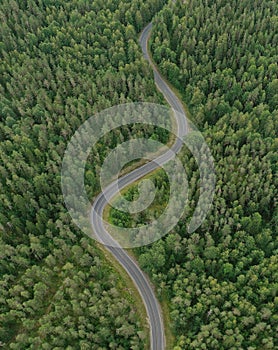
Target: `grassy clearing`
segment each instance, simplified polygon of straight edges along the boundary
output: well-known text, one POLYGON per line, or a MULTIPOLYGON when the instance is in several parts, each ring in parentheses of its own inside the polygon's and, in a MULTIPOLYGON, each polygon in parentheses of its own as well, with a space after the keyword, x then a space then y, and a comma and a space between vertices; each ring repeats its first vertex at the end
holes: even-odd
POLYGON ((172 330, 170 315, 169 308, 169 302, 166 296, 164 296, 160 302, 162 312, 163 316, 164 323, 164 327, 166 342, 166 350, 173 350, 175 343, 175 338, 173 333, 172 330))

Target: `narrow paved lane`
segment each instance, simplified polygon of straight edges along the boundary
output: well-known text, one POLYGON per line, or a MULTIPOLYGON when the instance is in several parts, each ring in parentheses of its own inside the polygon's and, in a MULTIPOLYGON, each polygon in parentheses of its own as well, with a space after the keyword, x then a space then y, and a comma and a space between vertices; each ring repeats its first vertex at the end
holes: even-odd
MULTIPOLYGON (((126 251, 119 246, 109 234, 106 230, 102 219, 103 211, 108 202, 118 191, 154 170, 171 159, 180 149, 183 144, 178 138, 171 149, 156 159, 136 169, 110 184, 103 192, 98 195, 93 204, 91 212, 91 220, 94 231, 98 237, 106 246, 106 248, 124 268, 133 281, 142 298, 147 312, 150 330, 150 334, 151 350, 165 350, 165 339, 162 312, 159 304, 152 288, 147 278, 134 260, 128 255, 126 251)), ((150 23, 144 29, 140 37, 140 43, 144 56, 149 62, 153 70, 155 80, 157 87, 162 93, 173 110, 177 126, 177 135, 181 137, 187 133, 187 123, 184 110, 179 99, 163 79, 153 64, 147 50, 149 37, 151 32, 152 24, 150 23)))

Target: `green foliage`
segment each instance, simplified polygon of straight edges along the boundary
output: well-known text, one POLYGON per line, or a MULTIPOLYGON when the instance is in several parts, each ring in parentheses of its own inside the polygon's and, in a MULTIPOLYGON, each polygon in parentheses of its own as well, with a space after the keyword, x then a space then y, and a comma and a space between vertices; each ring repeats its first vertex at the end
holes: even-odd
MULTIPOLYGON (((150 206, 147 209, 134 214, 111 207, 109 213, 109 219, 112 224, 116 226, 123 227, 138 227, 149 222, 158 218, 163 212, 168 202, 169 197, 170 193, 169 182, 166 174, 164 170, 160 169, 154 174, 148 177, 149 180, 153 182, 155 188, 154 199, 150 206)), ((124 199, 131 202, 139 199, 138 185, 133 185, 127 189, 124 189, 122 194, 124 199)), ((115 202, 118 206, 121 204, 121 199, 117 198, 116 197, 115 202)), ((141 197, 145 195, 141 193, 141 197)), ((148 191, 145 196, 148 196, 148 191)))
MULTIPOLYGON (((277 5, 275 1, 269 0, 252 2, 243 1, 239 4, 225 1, 200 1, 195 0, 186 5, 179 1, 164 8, 157 17, 152 40, 153 56, 162 71, 174 85, 178 87, 184 94, 185 101, 190 108, 195 119, 201 128, 206 121, 212 125, 225 115, 230 114, 234 111, 238 112, 254 114, 254 107, 263 106, 265 112, 273 112, 277 107, 277 75, 278 71, 276 46, 277 42, 277 5)), ((262 132, 269 137, 269 131, 273 137, 275 132, 261 127, 262 132)), ((268 116, 268 122, 273 123, 275 114, 268 116)))
POLYGON ((195 121, 201 128, 214 157, 217 182, 213 206, 202 226, 193 234, 189 236, 186 228, 198 200, 198 173, 191 155, 185 150, 181 156, 188 175, 190 192, 184 218, 169 236, 149 247, 137 249, 139 261, 144 269, 150 273, 158 291, 168 296, 171 312, 172 325, 177 336, 176 349, 273 349, 277 347, 277 240, 277 212, 274 204, 277 193, 277 180, 275 176, 277 160, 277 99, 277 3, 271 0, 255 1, 205 1, 194 0, 169 2, 155 19, 154 32, 151 39, 153 56, 160 69, 181 92, 195 121))
MULTIPOLYGON (((9 349, 143 349, 145 342, 133 297, 124 288, 118 274, 108 266, 99 250, 73 227, 64 207, 60 190, 60 175, 61 161, 67 142, 81 123, 96 112, 115 104, 131 101, 158 101, 150 69, 144 60, 138 45, 138 33, 161 7, 164 1, 157 0, 115 1, 86 0, 5 1, 1 2, 0 56, 0 104, 1 110, 0 133, 0 165, 1 191, 0 212, 1 250, 0 340, 9 349)), ((277 145, 274 139, 277 129, 277 5, 275 1, 177 0, 168 4, 156 18, 152 43, 153 56, 160 69, 181 92, 196 122, 202 129, 216 161, 217 186, 213 208, 201 228, 189 237, 186 231, 186 225, 198 199, 198 172, 194 160, 186 150, 181 155, 189 176, 189 201, 184 218, 171 234, 150 247, 137 250, 140 263, 151 275, 160 294, 167 295, 170 303, 171 317, 177 338, 175 349, 273 349, 277 347, 275 328, 277 324, 277 216, 275 212, 277 145)), ((99 167, 108 149, 121 141, 140 134, 142 130, 122 128, 106 138, 91 154, 86 171, 87 190, 91 198, 97 193, 99 167)), ((159 198, 144 216, 135 218, 138 224, 154 217, 158 205, 162 207, 168 192, 162 175, 156 178, 159 198)), ((168 135, 156 130, 143 130, 150 137, 166 140, 168 135)), ((134 218, 121 218, 121 225, 133 224, 134 218)), ((130 190, 131 200, 137 195, 130 190)))
MULTIPOLYGON (((0 107, 1 111, 0 132, 0 177, 1 181, 0 222, 1 239, 0 243, 1 259, 0 333, 1 345, 9 349, 143 349, 146 341, 133 299, 123 286, 118 273, 109 268, 101 253, 92 242, 82 239, 81 233, 73 226, 64 206, 60 188, 61 161, 68 141, 80 124, 93 114, 112 105, 134 101, 159 101, 154 85, 150 69, 142 56, 138 41, 138 32, 162 6, 163 1, 158 0, 114 1, 85 0, 11 1, 3 0, 1 4, 0 55, 0 107)), ((98 171, 107 149, 125 139, 142 131, 131 127, 116 131, 92 152, 86 171, 87 192, 92 199, 98 189, 98 171)), ((150 137, 156 130, 149 130, 150 137)))

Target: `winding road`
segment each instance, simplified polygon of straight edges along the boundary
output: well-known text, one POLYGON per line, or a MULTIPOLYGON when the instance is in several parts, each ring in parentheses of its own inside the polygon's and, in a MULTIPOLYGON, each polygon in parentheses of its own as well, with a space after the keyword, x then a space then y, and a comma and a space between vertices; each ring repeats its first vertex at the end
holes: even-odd
MULTIPOLYGON (((102 218, 104 209, 108 202, 118 191, 154 170, 171 159, 179 151, 182 146, 182 142, 178 137, 171 149, 155 159, 125 175, 113 182, 97 196, 93 204, 91 212, 91 222, 95 233, 101 241, 105 244, 106 248, 123 267, 131 278, 140 294, 144 303, 147 313, 150 330, 150 342, 151 350, 165 350, 165 339, 162 313, 153 289, 145 275, 134 260, 128 254, 109 234, 106 230, 102 218)), ((148 43, 153 23, 149 23, 142 32, 139 40, 144 56, 153 69, 156 86, 162 93, 172 109, 176 120, 177 128, 177 135, 182 138, 187 132, 187 122, 185 112, 179 99, 162 77, 154 65, 148 53, 148 43)))

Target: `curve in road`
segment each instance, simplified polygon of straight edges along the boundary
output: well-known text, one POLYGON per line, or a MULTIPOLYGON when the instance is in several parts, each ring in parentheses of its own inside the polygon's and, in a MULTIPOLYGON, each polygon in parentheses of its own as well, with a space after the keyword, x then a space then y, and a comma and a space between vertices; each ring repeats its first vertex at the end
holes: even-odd
POLYGON ((177 125, 177 139, 171 149, 159 157, 125 175, 113 182, 98 195, 93 204, 91 212, 91 222, 95 233, 99 239, 106 247, 106 248, 123 267, 131 278, 140 294, 145 306, 148 318, 150 330, 150 338, 151 350, 165 350, 165 339, 162 313, 153 289, 145 275, 136 262, 128 254, 109 234, 106 230, 102 218, 104 209, 108 202, 118 191, 154 170, 171 159, 182 147, 182 143, 179 138, 187 133, 187 122, 185 112, 179 99, 162 77, 154 65, 148 52, 148 43, 153 23, 149 23, 142 32, 139 40, 145 58, 147 59, 153 70, 156 86, 162 93, 173 110, 177 125))

